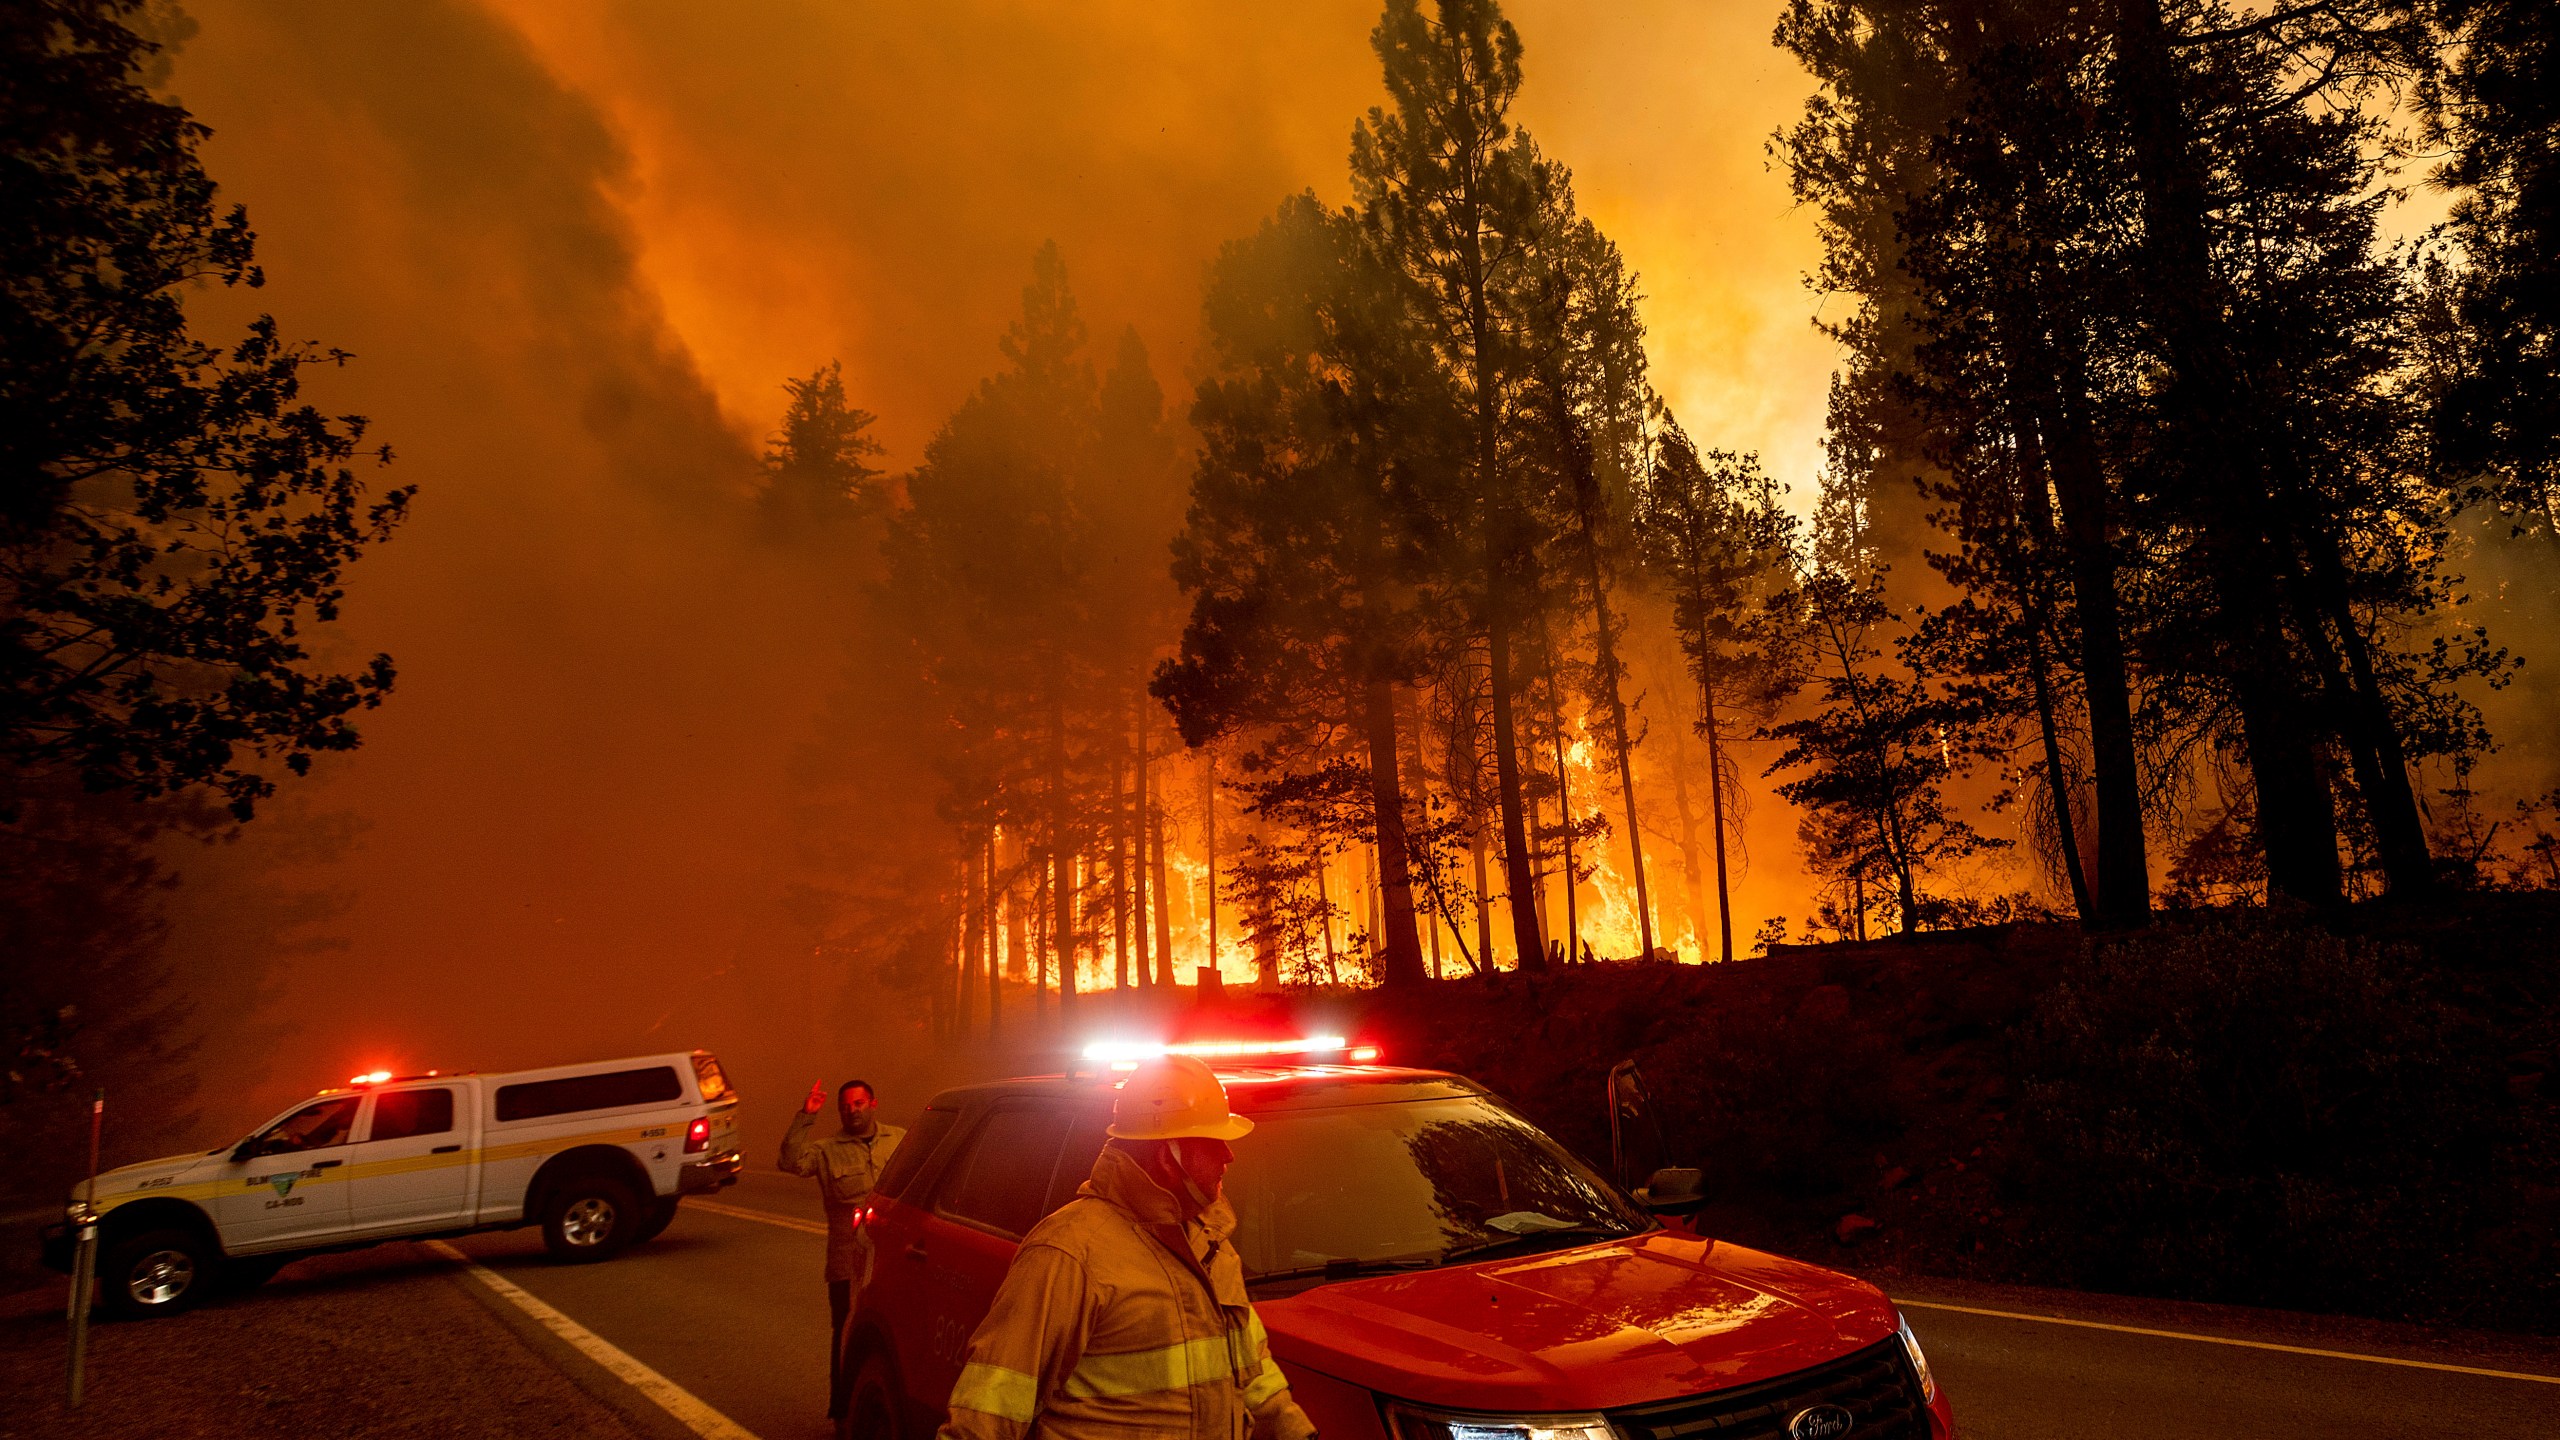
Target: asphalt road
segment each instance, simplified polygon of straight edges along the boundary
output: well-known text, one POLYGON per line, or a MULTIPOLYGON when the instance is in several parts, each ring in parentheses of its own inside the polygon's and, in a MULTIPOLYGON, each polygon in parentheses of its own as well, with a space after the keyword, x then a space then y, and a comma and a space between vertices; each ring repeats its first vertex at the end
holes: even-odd
MULTIPOLYGON (((2431 1342, 2424 1332, 2114 1300, 1914 1292, 1902 1297, 1968 1440, 2211 1440, 2268 1435, 2344 1440, 2560 1436, 2560 1385, 2130 1332, 2137 1328, 2476 1368, 2560 1373, 2548 1347, 2530 1347, 2523 1357, 2431 1342), (1971 1309, 2074 1318, 2096 1328, 1966 1312, 1971 1309)), ((753 1172, 707 1207, 690 1202, 664 1236, 603 1266, 565 1267, 549 1263, 532 1231, 475 1237, 459 1247, 764 1440, 814 1440, 828 1436, 820 1216, 811 1182, 753 1172)))
MULTIPOLYGON (((2560 1436, 2560 1385, 2124 1333, 1928 1308, 1915 1296, 1904 1296, 1907 1317, 1954 1404, 1960 1432, 1968 1440, 2222 1440, 2256 1436, 2357 1440, 2560 1436)), ((2413 1346, 2393 1345, 2390 1355, 2479 1368, 2508 1368, 2466 1353, 2427 1354, 2413 1346)), ((2338 1339, 2285 1331, 2270 1343, 2345 1350, 2338 1339)), ((2103 1322, 2162 1329, 2161 1317, 2133 1313, 2103 1322)), ((2248 1327, 2221 1326, 2220 1333, 2249 1339, 2248 1327)), ((2045 1307, 2047 1313, 2070 1316, 2070 1308, 2045 1307)))
POLYGON ((823 1223, 814 1181, 768 1172, 750 1172, 707 1204, 689 1200, 663 1235, 601 1265, 565 1266, 551 1262, 535 1229, 464 1238, 454 1246, 672 1381, 762 1440, 831 1440, 835 1429, 825 1416, 828 1385, 823 1223), (726 1209, 752 1210, 802 1228, 718 1213, 726 1209))

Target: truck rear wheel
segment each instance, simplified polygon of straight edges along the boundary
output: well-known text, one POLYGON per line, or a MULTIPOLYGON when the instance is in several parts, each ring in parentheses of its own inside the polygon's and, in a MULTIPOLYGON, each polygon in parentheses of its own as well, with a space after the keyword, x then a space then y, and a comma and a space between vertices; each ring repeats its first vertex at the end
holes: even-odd
POLYGON ((181 1313, 199 1303, 210 1290, 219 1258, 204 1238, 187 1230, 171 1228, 142 1232, 107 1247, 99 1263, 98 1288, 110 1312, 124 1319, 139 1319, 181 1313))
POLYGON ((641 1204, 626 1183, 605 1174, 572 1177, 551 1188, 542 1214, 545 1245, 556 1258, 577 1264, 605 1260, 634 1242, 644 1221, 641 1204))

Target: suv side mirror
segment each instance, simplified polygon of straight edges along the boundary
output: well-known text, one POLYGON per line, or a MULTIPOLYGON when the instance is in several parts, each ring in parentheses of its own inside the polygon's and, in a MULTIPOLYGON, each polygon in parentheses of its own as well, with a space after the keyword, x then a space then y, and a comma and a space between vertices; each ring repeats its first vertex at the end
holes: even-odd
POLYGON ((1666 1167, 1655 1171, 1644 1186, 1634 1191, 1634 1197, 1647 1211, 1659 1215, 1684 1216, 1703 1208, 1706 1200, 1701 1169, 1686 1167, 1666 1167))
POLYGON ((1606 1079, 1612 1171, 1612 1178, 1622 1190, 1632 1184, 1637 1156, 1630 1151, 1643 1151, 1643 1158, 1657 1163, 1667 1157, 1667 1146, 1653 1102, 1633 1058, 1614 1064, 1606 1079), (1649 1150, 1642 1144, 1649 1139, 1649 1150))

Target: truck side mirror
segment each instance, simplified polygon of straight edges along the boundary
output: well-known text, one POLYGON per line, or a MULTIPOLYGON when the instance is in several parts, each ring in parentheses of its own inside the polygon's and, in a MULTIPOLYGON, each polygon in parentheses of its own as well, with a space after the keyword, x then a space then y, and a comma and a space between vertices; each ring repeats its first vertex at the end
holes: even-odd
POLYGON ((1702 1208, 1706 1200, 1701 1169, 1686 1167, 1666 1167, 1655 1171, 1645 1185, 1634 1190, 1634 1197, 1647 1211, 1659 1215, 1685 1216, 1702 1208))
POLYGON ((244 1139, 232 1148, 229 1157, 232 1162, 237 1163, 253 1158, 258 1153, 258 1142, 260 1137, 254 1135, 244 1139))

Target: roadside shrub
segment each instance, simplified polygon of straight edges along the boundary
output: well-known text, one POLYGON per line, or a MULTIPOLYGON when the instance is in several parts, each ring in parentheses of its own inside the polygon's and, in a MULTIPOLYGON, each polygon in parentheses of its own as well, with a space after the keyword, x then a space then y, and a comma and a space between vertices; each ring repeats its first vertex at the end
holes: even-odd
POLYGON ((2547 1229, 2514 1211, 2547 1156, 2547 1113, 2527 1114, 2500 1071, 2498 1039, 2452 977, 2420 951, 2259 919, 2091 945, 2036 1004, 2019 1040, 2021 1155, 2012 1181, 2034 1222, 2024 1240, 2057 1282, 2094 1289, 2433 1317, 2456 1313, 2546 1325, 2560 1316, 2547 1229))

